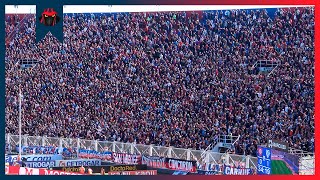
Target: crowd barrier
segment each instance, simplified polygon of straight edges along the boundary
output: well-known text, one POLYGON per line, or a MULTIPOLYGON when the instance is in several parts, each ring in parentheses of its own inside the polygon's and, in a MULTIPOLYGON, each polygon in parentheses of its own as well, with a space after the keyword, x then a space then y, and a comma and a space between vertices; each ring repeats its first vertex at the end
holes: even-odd
MULTIPOLYGON (((63 148, 75 150, 71 153, 66 153, 62 154, 64 158, 76 157, 85 158, 98 158, 104 160, 112 160, 111 153, 100 153, 103 152, 112 152, 120 154, 128 154, 145 156, 152 157, 161 157, 177 159, 191 161, 195 161, 202 166, 205 164, 237 164, 239 163, 244 164, 244 168, 249 168, 256 169, 257 159, 256 157, 222 153, 217 153, 210 150, 196 150, 179 148, 158 146, 150 145, 146 145, 131 143, 89 140, 66 138, 57 138, 22 135, 22 146, 40 146, 44 147, 49 146, 54 146, 57 148, 63 148)), ((7 134, 5 135, 7 145, 6 152, 11 153, 14 149, 16 152, 16 146, 19 142, 19 136, 15 135, 7 134)), ((56 153, 62 151, 53 151, 56 153)))

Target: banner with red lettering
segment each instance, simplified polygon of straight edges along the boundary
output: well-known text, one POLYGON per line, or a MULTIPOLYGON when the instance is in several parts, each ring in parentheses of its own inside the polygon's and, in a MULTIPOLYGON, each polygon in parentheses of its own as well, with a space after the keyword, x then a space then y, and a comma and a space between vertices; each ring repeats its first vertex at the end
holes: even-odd
POLYGON ((40 175, 40 170, 41 170, 43 169, 30 168, 20 167, 19 170, 19 175, 40 175))
POLYGON ((40 171, 39 170, 39 175, 84 175, 80 173, 71 172, 59 171, 55 170, 39 169, 40 171))
POLYGON ((135 155, 123 153, 112 153, 113 159, 114 162, 116 163, 132 165, 140 165, 141 163, 141 155, 135 155))

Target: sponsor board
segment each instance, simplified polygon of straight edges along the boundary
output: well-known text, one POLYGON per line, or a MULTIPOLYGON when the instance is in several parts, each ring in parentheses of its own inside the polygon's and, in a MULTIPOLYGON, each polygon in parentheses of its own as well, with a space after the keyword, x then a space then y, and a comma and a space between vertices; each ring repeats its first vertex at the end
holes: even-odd
POLYGON ((26 168, 23 167, 19 168, 19 175, 39 175, 39 170, 41 169, 31 168, 26 168))
MULTIPOLYGON (((93 173, 100 173, 102 167, 105 171, 106 172, 112 172, 119 171, 117 172, 126 171, 132 171, 143 170, 147 170, 147 166, 145 165, 109 165, 105 166, 90 166, 91 170, 92 168, 93 173)), ((51 169, 56 170, 57 170, 69 172, 79 172, 81 166, 78 166, 74 167, 54 167, 51 169)), ((85 170, 89 169, 88 168, 87 166, 83 166, 85 167, 85 170)))
POLYGON ((18 167, 10 166, 9 168, 11 168, 12 168, 11 173, 9 169, 10 174, 27 175, 81 175, 83 174, 71 172, 67 172, 54 170, 50 170, 42 169, 32 168, 18 167))
MULTIPOLYGON (((51 169, 55 170, 67 172, 80 172, 80 167, 82 166, 79 166, 75 167, 54 167, 51 169)), ((87 169, 86 166, 85 169, 87 169)))
MULTIPOLYGON (((80 167, 64 167, 60 168, 57 168, 60 170, 66 172, 80 172, 80 167)), ((55 169, 54 167, 53 169, 55 169)))
POLYGON ((252 170, 249 168, 240 168, 228 166, 225 165, 224 168, 224 175, 248 175, 252 174, 252 170))
POLYGON ((55 161, 55 167, 68 167, 85 166, 101 166, 101 160, 99 159, 80 159, 78 160, 59 160, 55 161))
MULTIPOLYGON (((28 161, 41 161, 39 162, 48 161, 61 160, 63 159, 62 155, 22 155, 21 158, 25 158, 27 162, 28 161)), ((5 163, 11 163, 15 161, 17 161, 18 157, 18 155, 6 155, 5 158, 5 163)))
POLYGON ((105 170, 106 172, 115 171, 132 171, 143 170, 147 170, 147 166, 145 165, 112 165, 110 166, 106 166, 105 170))
POLYGON ((157 175, 157 170, 143 170, 139 171, 121 171, 109 172, 108 175, 157 175))
POLYGON ((142 156, 142 164, 146 164, 148 167, 159 168, 166 168, 166 158, 160 157, 154 157, 142 156))
POLYGON ((39 176, 40 175, 83 175, 83 174, 71 172, 66 172, 62 171, 52 170, 41 169, 39 176))
POLYGON ((141 164, 141 160, 142 156, 140 155, 135 155, 123 153, 112 153, 113 159, 113 160, 115 163, 126 164, 136 165, 141 164))
POLYGON ((29 162, 30 161, 26 162, 25 161, 26 167, 31 168, 43 168, 54 167, 55 165, 55 161, 31 161, 29 162))
POLYGON ((122 165, 120 166, 109 166, 109 171, 134 171, 138 170, 137 167, 137 166, 122 165))

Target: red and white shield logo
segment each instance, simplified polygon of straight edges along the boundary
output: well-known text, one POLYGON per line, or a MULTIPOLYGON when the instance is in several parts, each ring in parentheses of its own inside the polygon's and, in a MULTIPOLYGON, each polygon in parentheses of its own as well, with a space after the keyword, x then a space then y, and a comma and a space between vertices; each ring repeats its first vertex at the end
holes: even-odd
POLYGON ((262 148, 258 148, 258 152, 259 156, 262 156, 262 148))

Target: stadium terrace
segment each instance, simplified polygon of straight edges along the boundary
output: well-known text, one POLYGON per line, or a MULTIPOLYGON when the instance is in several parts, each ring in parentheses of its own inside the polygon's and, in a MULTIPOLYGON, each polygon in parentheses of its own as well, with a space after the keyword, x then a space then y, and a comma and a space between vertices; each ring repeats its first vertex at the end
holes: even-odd
POLYGON ((291 148, 314 152, 314 9, 310 7, 296 8, 203 11, 127 13, 71 13, 63 15, 64 42, 60 43, 49 34, 39 43, 35 45, 35 25, 36 17, 32 14, 6 15, 6 68, 6 133, 18 134, 18 86, 22 85, 23 95, 23 134, 39 136, 77 138, 102 141, 107 140, 159 146, 173 146, 179 148, 206 149, 210 144, 214 145, 219 135, 231 135, 240 137, 230 150, 234 153, 256 156, 257 145, 266 144, 272 138, 288 143, 291 148), (35 67, 20 71, 17 62, 24 59, 37 59, 35 67), (263 73, 258 66, 262 60, 272 61, 277 64, 271 72, 263 73))

